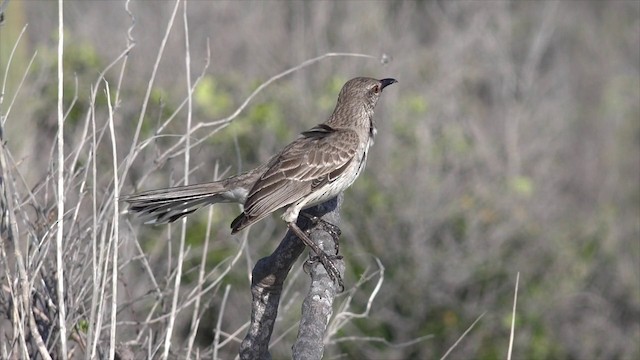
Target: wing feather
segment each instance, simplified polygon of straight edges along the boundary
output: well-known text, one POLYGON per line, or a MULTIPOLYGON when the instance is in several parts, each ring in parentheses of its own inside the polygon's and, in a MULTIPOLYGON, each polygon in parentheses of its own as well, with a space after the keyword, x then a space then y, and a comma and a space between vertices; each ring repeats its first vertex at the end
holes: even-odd
MULTIPOLYGON (((304 133, 302 137, 287 146, 280 154, 272 160, 266 172, 258 179, 249 193, 245 205, 245 217, 258 220, 275 210, 296 202, 309 194, 314 188, 335 180, 346 168, 357 152, 360 141, 358 135, 354 130, 342 129, 335 130, 327 126, 319 126, 304 133)), ((254 221, 249 221, 243 227, 254 221)))

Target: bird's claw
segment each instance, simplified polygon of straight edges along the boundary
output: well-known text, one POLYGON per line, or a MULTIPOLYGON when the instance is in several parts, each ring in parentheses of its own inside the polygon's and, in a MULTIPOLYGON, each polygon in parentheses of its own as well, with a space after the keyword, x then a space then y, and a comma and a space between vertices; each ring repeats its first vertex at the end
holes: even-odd
POLYGON ((343 292, 344 290, 344 286, 342 278, 333 260, 340 260, 344 258, 340 255, 329 255, 323 252, 319 253, 321 254, 311 255, 304 265, 304 270, 308 273, 312 264, 319 262, 322 264, 331 280, 338 285, 338 293, 343 292))
POLYGON ((306 232, 302 230, 293 222, 287 224, 292 232, 307 246, 315 252, 315 256, 310 256, 309 262, 304 265, 305 272, 309 272, 310 265, 314 262, 320 262, 333 282, 338 284, 338 292, 344 291, 344 285, 339 272, 333 260, 338 260, 344 258, 339 255, 329 255, 310 239, 306 232))
POLYGON ((317 216, 313 215, 303 212, 300 213, 312 222, 313 226, 309 229, 304 231, 309 235, 310 235, 312 228, 319 227, 326 232, 331 236, 335 244, 335 250, 337 255, 339 252, 339 238, 341 235, 341 230, 338 226, 327 221, 317 216))

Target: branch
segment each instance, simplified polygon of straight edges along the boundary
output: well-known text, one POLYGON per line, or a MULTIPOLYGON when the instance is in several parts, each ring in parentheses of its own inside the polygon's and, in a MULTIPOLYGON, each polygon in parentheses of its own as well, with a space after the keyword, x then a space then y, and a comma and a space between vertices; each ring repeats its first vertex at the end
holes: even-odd
MULTIPOLYGON (((252 314, 248 332, 240 347, 240 359, 271 359, 268 349, 270 339, 277 316, 279 302, 285 280, 292 266, 305 249, 305 245, 289 230, 276 250, 270 256, 260 259, 256 264, 252 273, 252 314)), ((315 262, 310 270, 312 282, 308 295, 303 304, 301 321, 297 341, 293 348, 293 358, 302 358, 306 359, 321 358, 323 353, 323 340, 328 321, 332 313, 332 306, 336 293, 336 286, 319 262, 315 262)), ((310 238, 330 255, 335 255, 335 244, 333 238, 326 232, 318 228, 304 216, 298 218, 297 224, 304 231, 311 230, 310 238)), ((337 197, 305 211, 337 226, 340 219, 339 212, 342 201, 342 194, 337 197)), ((344 264, 342 260, 334 260, 342 275, 344 271, 344 264)))

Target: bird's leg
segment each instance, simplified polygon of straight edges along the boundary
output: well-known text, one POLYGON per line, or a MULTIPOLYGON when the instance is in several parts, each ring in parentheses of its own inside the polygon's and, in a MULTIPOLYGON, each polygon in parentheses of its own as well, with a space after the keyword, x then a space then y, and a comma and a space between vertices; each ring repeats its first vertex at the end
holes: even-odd
POLYGON ((303 211, 299 214, 304 216, 311 221, 314 227, 320 225, 322 230, 326 231, 332 238, 334 242, 335 246, 336 256, 339 252, 339 238, 341 235, 341 230, 338 226, 327 221, 317 216, 316 216, 303 211))
POLYGON ((343 282, 339 272, 332 260, 330 256, 325 252, 304 233, 294 222, 287 223, 289 228, 301 241, 315 252, 319 260, 322 264, 327 272, 327 273, 332 280, 333 281, 338 283, 341 292, 344 287, 343 282))

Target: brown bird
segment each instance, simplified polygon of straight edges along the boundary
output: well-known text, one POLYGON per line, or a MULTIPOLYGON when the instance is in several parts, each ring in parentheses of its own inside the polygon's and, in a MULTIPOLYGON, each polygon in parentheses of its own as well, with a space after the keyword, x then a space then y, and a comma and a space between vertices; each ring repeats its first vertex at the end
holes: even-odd
POLYGON ((231 224, 233 234, 269 215, 280 208, 287 207, 282 217, 292 231, 308 246, 314 250, 331 278, 342 285, 338 271, 325 253, 295 224, 301 210, 325 202, 351 186, 365 166, 368 150, 372 144, 376 131, 373 115, 376 104, 384 88, 398 81, 391 78, 379 80, 361 77, 348 80, 340 92, 335 109, 327 121, 308 130, 263 165, 242 174, 214 182, 148 191, 127 196, 123 199, 130 204, 129 211, 138 213, 150 223, 165 223, 172 222, 206 205, 224 202, 235 202, 244 204, 244 211, 231 224))

